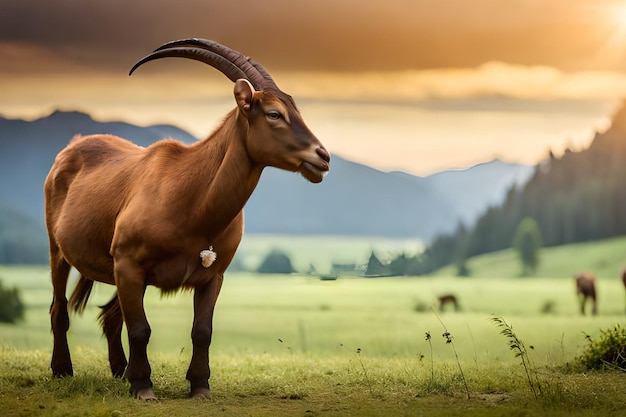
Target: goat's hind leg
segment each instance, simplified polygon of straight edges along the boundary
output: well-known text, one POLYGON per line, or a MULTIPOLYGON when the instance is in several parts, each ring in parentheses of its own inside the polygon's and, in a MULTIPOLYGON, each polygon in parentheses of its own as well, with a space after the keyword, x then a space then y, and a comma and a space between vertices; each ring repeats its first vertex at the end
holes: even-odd
POLYGON ((109 360, 110 366, 113 376, 119 378, 123 377, 127 366, 127 360, 123 349, 121 337, 122 332, 123 318, 122 312, 120 306, 117 292, 110 301, 105 305, 100 307, 103 309, 99 315, 99 319, 108 344, 109 360))
POLYGON ((53 350, 52 354, 51 367, 54 377, 73 376, 73 370, 67 338, 67 333, 70 324, 68 310, 68 301, 66 297, 67 282, 71 267, 61 253, 58 247, 55 243, 51 242, 50 249, 50 261, 51 275, 53 290, 53 300, 50 308, 51 326, 53 337, 53 350))
POLYGON ((152 387, 152 381, 150 380, 151 370, 147 355, 147 346, 150 338, 151 330, 144 311, 143 300, 145 288, 145 272, 142 267, 127 257, 120 257, 115 259, 115 281, 117 289, 117 295, 123 316, 123 320, 126 324, 129 342, 129 354, 128 365, 124 375, 131 385, 130 392, 139 399, 146 400, 156 400, 152 387))

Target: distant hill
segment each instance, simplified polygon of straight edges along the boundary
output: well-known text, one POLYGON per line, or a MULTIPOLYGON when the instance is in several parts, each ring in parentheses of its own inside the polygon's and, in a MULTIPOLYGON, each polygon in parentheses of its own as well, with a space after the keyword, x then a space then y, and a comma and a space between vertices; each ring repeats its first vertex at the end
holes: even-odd
POLYGON ((501 203, 512 184, 523 184, 532 174, 534 167, 506 163, 497 160, 464 170, 447 171, 426 177, 420 177, 398 172, 386 173, 333 155, 330 173, 321 184, 308 184, 300 176, 272 169, 267 170, 246 207, 246 231, 254 233, 276 233, 378 236, 416 238, 428 240, 437 234, 454 230, 460 221, 470 224, 490 205, 501 203))
POLYGON ((0 118, 0 203, 18 210, 25 215, 29 216, 43 224, 43 183, 57 153, 66 146, 76 134, 86 134, 104 133, 122 136, 141 146, 147 146, 156 141, 172 135, 187 144, 198 140, 185 131, 171 126, 157 126, 141 127, 121 122, 96 122, 89 115, 78 112, 66 112, 56 111, 48 116, 31 122, 17 119, 8 119, 0 118))
MULTIPOLYGON (((538 224, 544 247, 592 241, 622 236, 626 236, 626 189, 623 184, 626 172, 626 103, 612 117, 611 127, 605 132, 597 133, 587 149, 578 152, 568 151, 560 157, 552 155, 543 162, 525 184, 510 190, 502 203, 489 208, 479 217, 471 228, 460 229, 449 235, 438 236, 427 249, 429 256, 423 258, 424 264, 421 270, 426 273, 445 265, 454 264, 460 265, 467 259, 474 256, 510 248, 517 230, 523 219, 531 218, 538 224)), ((622 253, 614 253, 616 263, 626 264, 626 256, 622 253)), ((599 269, 599 265, 588 265, 588 269, 599 269)), ((620 271, 614 270, 616 276, 620 271)))
MULTIPOLYGON (((446 200, 445 204, 453 209, 455 218, 470 226, 480 214, 481 216, 487 207, 500 204, 504 199, 503 192, 509 189, 512 184, 523 185, 527 181, 534 171, 534 167, 526 165, 509 163, 497 159, 490 162, 479 164, 467 169, 443 171, 424 178, 416 177, 403 173, 393 173, 415 181, 423 181, 430 188, 436 190, 446 200)), ((446 228, 438 228, 438 232, 446 228)))
MULTIPOLYGON (((246 233, 318 234, 405 237, 427 240, 440 233, 453 230, 461 220, 470 224, 488 206, 502 202, 510 185, 524 183, 532 174, 534 167, 495 161, 464 170, 448 171, 427 177, 420 177, 398 172, 387 173, 332 155, 331 172, 321 184, 310 184, 298 175, 268 168, 246 207, 246 233)), ((43 182, 57 153, 77 134, 108 133, 124 137, 142 146, 147 146, 156 141, 168 137, 173 137, 186 143, 194 143, 197 139, 179 128, 167 125, 142 127, 122 122, 97 122, 85 113, 56 111, 46 117, 32 121, 0 118, 0 213, 6 220, 19 213, 21 225, 27 217, 43 232, 43 182)))

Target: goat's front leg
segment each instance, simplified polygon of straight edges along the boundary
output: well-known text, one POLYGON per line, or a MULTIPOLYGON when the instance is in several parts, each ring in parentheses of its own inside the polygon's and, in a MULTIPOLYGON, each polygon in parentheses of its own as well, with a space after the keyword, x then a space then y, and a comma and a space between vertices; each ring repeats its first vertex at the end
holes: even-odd
POLYGON ((194 320, 192 330, 192 338, 193 350, 192 357, 189 368, 187 372, 186 379, 190 381, 190 396, 193 398, 205 398, 210 399, 210 394, 209 379, 210 375, 209 354, 209 348, 212 337, 213 317, 214 309, 223 281, 223 273, 213 277, 206 285, 196 288, 194 294, 194 320))
POLYGON ((156 400, 152 387, 152 383, 150 379, 151 369, 147 355, 147 345, 151 334, 151 330, 145 314, 143 300, 145 289, 145 278, 143 269, 133 261, 127 258, 115 258, 115 280, 119 302, 127 328, 129 341, 129 352, 128 366, 124 375, 131 385, 130 392, 139 399, 146 400, 156 400))
POLYGON ((580 306, 581 314, 584 315, 585 315, 585 305, 587 300, 585 296, 584 295, 580 297, 580 306))
POLYGON ((593 315, 597 315, 597 300, 595 296, 593 296, 592 299, 592 313, 593 315))

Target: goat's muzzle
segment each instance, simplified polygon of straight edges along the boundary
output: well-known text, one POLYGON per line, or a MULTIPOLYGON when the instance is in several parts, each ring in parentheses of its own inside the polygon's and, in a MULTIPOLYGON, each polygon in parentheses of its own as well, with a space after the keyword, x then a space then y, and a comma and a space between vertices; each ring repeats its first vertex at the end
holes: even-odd
POLYGON ((330 155, 326 149, 322 146, 316 148, 316 156, 315 160, 305 161, 301 164, 299 171, 304 178, 313 183, 320 183, 323 179, 325 175, 327 175, 330 169, 330 155))

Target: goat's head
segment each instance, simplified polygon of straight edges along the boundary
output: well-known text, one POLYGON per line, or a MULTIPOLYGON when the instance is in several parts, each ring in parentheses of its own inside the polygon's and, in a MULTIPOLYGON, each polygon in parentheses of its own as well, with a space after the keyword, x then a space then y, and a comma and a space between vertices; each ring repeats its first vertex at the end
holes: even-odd
POLYGON ((141 60, 131 69, 130 74, 141 65, 152 60, 168 57, 176 57, 196 60, 207 64, 219 70, 235 83, 234 94, 239 112, 247 119, 249 127, 245 145, 249 156, 257 163, 299 173, 311 182, 319 183, 329 170, 330 154, 305 124, 292 98, 278 88, 271 77, 262 66, 240 53, 213 41, 195 38, 190 38, 166 43, 141 60))

